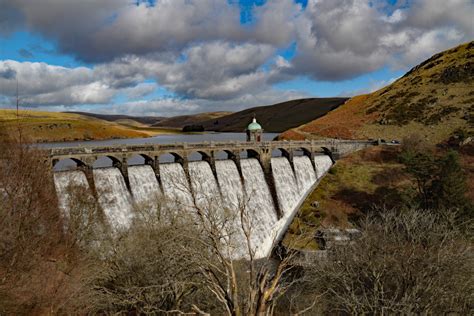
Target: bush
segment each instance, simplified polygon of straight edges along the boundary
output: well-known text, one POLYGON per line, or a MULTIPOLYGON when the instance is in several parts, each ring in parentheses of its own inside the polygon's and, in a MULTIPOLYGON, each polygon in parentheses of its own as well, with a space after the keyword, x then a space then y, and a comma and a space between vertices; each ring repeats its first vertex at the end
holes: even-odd
POLYGON ((327 260, 318 260, 307 262, 306 277, 306 291, 313 293, 313 299, 317 299, 319 311, 324 314, 341 314, 355 315, 368 314, 372 315, 393 314, 428 314, 441 315, 451 312, 462 314, 469 314, 471 307, 471 298, 474 293, 474 287, 471 281, 473 259, 469 240, 463 236, 456 227, 453 214, 449 210, 435 214, 420 210, 412 209, 403 211, 388 211, 380 210, 368 216, 361 226, 362 236, 357 241, 346 246, 333 249, 329 254, 327 260))

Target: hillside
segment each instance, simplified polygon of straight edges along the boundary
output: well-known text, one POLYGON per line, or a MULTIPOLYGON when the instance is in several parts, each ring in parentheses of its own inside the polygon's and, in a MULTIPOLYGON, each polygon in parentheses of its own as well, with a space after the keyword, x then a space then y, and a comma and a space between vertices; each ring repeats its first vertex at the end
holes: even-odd
POLYGON ((201 113, 193 115, 189 115, 177 116, 168 118, 164 118, 151 126, 158 127, 163 127, 182 128, 187 125, 193 125, 200 124, 203 122, 210 120, 214 120, 221 117, 226 116, 233 112, 217 111, 219 112, 213 112, 201 113))
POLYGON ((70 113, 43 112, 37 111, 27 111, 23 110, 19 112, 19 121, 17 119, 15 110, 0 110, 0 127, 4 128, 11 135, 18 135, 20 130, 23 138, 32 142, 45 142, 104 139, 142 137, 148 137, 149 133, 131 129, 114 123, 70 113))
POLYGON ((300 125, 325 115, 329 111, 336 108, 347 100, 346 98, 312 98, 308 99, 293 100, 273 105, 252 108, 224 116, 218 119, 209 120, 201 123, 208 131, 231 132, 242 132, 255 116, 266 132, 281 132, 300 125))
POLYGON ((100 114, 85 112, 64 112, 67 113, 71 113, 89 117, 96 118, 103 120, 112 122, 121 121, 127 121, 133 124, 132 121, 147 125, 151 125, 156 123, 164 119, 164 117, 146 116, 140 116, 118 115, 100 114))
POLYGON ((352 138, 352 139, 365 138, 400 139, 411 134, 419 134, 427 141, 431 143, 438 143, 450 137, 455 131, 463 130, 470 135, 474 132, 474 41, 435 55, 412 69, 401 78, 392 84, 373 93, 352 98, 343 105, 323 117, 284 133, 280 137, 284 139, 293 139, 327 137, 352 138))

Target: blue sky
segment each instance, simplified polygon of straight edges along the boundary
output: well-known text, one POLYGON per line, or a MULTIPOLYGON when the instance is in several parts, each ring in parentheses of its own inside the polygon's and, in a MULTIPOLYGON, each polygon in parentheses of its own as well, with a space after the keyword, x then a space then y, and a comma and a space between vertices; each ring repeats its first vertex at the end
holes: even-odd
POLYGON ((11 107, 17 79, 21 88, 23 106, 56 111, 75 110, 143 115, 173 115, 220 110, 235 110, 305 97, 351 96, 372 91, 391 83, 413 66, 439 51, 472 40, 474 29, 472 24, 473 4, 471 0, 272 0, 177 0, 143 1, 113 0, 95 1, 49 0, 25 1, 3 0, 3 9, 0 15, 0 107, 11 107))

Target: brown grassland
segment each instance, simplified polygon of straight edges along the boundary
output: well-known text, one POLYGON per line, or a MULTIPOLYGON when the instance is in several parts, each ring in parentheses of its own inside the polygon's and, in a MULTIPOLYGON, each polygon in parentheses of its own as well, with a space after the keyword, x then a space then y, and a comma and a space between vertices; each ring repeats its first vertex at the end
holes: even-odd
POLYGON ((112 122, 85 116, 79 114, 21 110, 20 109, 18 118, 15 110, 0 110, 0 125, 7 129, 10 135, 17 137, 21 134, 22 137, 33 142, 54 142, 67 141, 90 140, 116 139, 121 138, 135 138, 148 137, 160 134, 175 134, 181 131, 169 128, 158 128, 150 127, 131 120, 112 122))

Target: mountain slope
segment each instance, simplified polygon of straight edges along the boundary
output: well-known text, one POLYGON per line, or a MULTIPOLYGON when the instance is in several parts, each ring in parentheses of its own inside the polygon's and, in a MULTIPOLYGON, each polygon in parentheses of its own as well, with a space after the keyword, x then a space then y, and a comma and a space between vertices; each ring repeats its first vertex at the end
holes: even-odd
POLYGON ((182 128, 187 125, 198 125, 205 121, 212 120, 231 114, 233 112, 218 111, 220 112, 211 112, 201 113, 193 115, 185 115, 172 117, 168 118, 164 118, 152 126, 157 127, 165 127, 182 128))
POLYGON ((206 130, 224 132, 242 132, 251 121, 255 115, 258 121, 267 132, 281 132, 308 122, 324 115, 329 111, 336 108, 347 100, 346 98, 312 98, 308 99, 293 100, 273 105, 251 108, 215 119, 199 123, 204 126, 206 130))
POLYGON ((134 124, 130 121, 134 121, 142 124, 151 125, 156 123, 166 118, 162 117, 148 116, 140 116, 118 115, 100 114, 85 112, 64 112, 67 113, 71 113, 89 117, 96 118, 107 121, 111 122, 115 122, 121 120, 128 120, 130 124, 131 123, 134 124))
POLYGON ((314 138, 321 137, 398 139, 415 133, 421 135, 427 142, 436 143, 445 140, 457 130, 461 129, 469 133, 474 132, 474 41, 457 47, 435 55, 411 70, 401 78, 392 84, 373 93, 352 98, 342 106, 323 117, 282 134, 280 138, 314 138))

